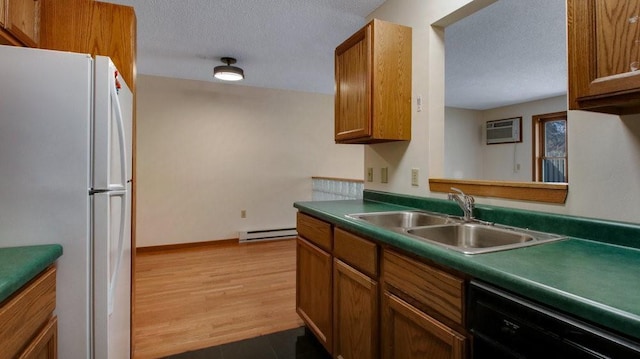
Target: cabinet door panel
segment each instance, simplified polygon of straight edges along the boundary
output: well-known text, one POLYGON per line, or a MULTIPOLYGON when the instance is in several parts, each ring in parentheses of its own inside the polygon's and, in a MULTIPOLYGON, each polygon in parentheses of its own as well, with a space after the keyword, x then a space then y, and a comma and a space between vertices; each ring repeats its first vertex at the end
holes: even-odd
POLYGON ((296 300, 297 312, 329 352, 331 352, 332 344, 332 266, 331 255, 298 236, 297 243, 296 300))
POLYGON ((6 18, 5 20, 6 12, 6 0, 0 0, 0 26, 4 28, 5 24, 6 18))
POLYGON ((356 138, 367 137, 371 135, 370 109, 371 105, 371 86, 370 65, 371 61, 370 48, 371 26, 367 26, 335 50, 336 91, 335 136, 336 140, 344 140, 356 138))
POLYGON ((19 357, 18 359, 57 359, 57 317, 53 317, 24 351, 19 357))
POLYGON ((383 314, 382 335, 383 359, 406 359, 415 358, 444 359, 463 359, 465 354, 465 342, 464 337, 395 296, 385 291, 383 298, 383 314))
POLYGON ((639 60, 640 50, 636 43, 639 27, 637 13, 638 0, 606 0, 606 1, 595 1, 596 29, 596 53, 605 55, 598 58, 597 69, 597 77, 601 78, 626 73, 632 71, 631 64, 639 60))
POLYGON ((378 358, 378 287, 377 282, 339 260, 335 258, 334 263, 334 323, 335 357, 343 359, 378 358))
POLYGON ((40 39, 40 0, 4 0, 8 2, 7 16, 7 22, 6 27, 13 35, 25 44, 31 47, 38 47, 40 39))
POLYGON ((569 110, 580 109, 606 113, 625 114, 640 113, 640 70, 640 48, 638 48, 637 39, 640 32, 640 22, 635 11, 640 5, 640 0, 615 0, 599 1, 567 0, 568 40, 569 110))

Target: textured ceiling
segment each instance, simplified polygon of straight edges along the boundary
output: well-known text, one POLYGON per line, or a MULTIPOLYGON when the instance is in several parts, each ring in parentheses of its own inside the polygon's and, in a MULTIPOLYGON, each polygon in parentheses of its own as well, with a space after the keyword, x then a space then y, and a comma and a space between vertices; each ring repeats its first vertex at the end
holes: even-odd
POLYGON ((567 88, 566 39, 566 9, 564 0, 500 0, 472 15, 445 28, 445 75, 446 79, 445 100, 447 106, 471 109, 487 109, 566 94, 567 88))
POLYGON ((218 82, 212 76, 213 66, 222 65, 219 59, 226 56, 235 57, 238 61, 235 65, 244 69, 245 79, 238 84, 325 93, 334 93, 333 70, 333 54, 335 47, 365 24, 365 17, 382 4, 384 0, 120 0, 110 0, 107 2, 133 6, 136 12, 138 27, 137 73, 218 82))
MULTIPOLYGON (((236 57, 237 65, 245 70, 246 79, 237 84, 332 94, 334 90, 333 53, 336 46, 365 24, 365 18, 385 0, 106 0, 110 2, 134 6, 138 21, 138 74, 143 74, 217 82, 212 76, 212 68, 222 64, 218 58, 225 56, 236 57)), ((565 0, 500 0, 481 11, 445 29, 446 53, 446 100, 448 106, 483 109, 563 94, 566 90, 565 0)))

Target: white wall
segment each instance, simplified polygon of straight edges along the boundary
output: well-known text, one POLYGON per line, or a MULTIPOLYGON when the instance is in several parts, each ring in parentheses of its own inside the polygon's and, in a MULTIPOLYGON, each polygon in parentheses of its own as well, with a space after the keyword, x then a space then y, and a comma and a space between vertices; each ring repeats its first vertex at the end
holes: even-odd
POLYGON ((335 145, 333 138, 333 96, 329 95, 277 90, 225 84, 172 79, 139 75, 137 89, 138 158, 137 229, 137 246, 141 247, 237 238, 238 231, 271 228, 295 227, 295 210, 292 206, 294 201, 311 200, 312 192, 311 175, 363 179, 363 147, 353 145, 335 145), (247 219, 239 218, 242 209, 247 210, 247 219))
POLYGON ((482 143, 483 138, 482 131, 482 111, 445 107, 445 123, 444 136, 445 140, 444 161, 444 177, 448 178, 465 179, 483 179, 483 150, 486 145, 482 143))
MULTIPOLYGON (((365 183, 366 188, 400 193, 444 198, 445 194, 429 193, 427 177, 440 177, 444 175, 444 48, 442 30, 430 26, 461 6, 486 3, 486 0, 459 1, 441 0, 388 0, 369 16, 413 27, 413 95, 423 95, 425 112, 416 112, 414 102, 412 142, 372 145, 365 148, 365 167, 379 168, 388 165, 390 175, 388 184, 382 184, 377 180, 372 183, 365 183), (420 167, 420 187, 411 187, 410 182, 410 167, 420 167)), ((626 118, 571 110, 568 115, 569 157, 569 192, 566 205, 552 205, 478 197, 477 202, 504 206, 634 222, 640 222, 640 132, 640 115, 626 118)))

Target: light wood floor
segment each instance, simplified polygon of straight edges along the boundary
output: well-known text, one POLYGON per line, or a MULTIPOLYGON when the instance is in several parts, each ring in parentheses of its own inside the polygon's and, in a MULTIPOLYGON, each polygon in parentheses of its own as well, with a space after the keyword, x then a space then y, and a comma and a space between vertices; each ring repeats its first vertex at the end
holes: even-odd
POLYGON ((303 324, 295 312, 295 239, 246 244, 228 244, 168 251, 137 254, 136 265, 135 359, 157 358, 190 350, 198 349, 297 327, 303 324))

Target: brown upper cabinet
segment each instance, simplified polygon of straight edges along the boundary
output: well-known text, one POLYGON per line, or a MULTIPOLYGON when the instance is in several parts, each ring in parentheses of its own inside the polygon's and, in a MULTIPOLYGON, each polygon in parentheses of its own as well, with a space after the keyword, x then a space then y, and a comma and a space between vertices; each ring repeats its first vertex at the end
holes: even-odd
POLYGON ((335 142, 340 143, 357 143, 361 144, 402 140, 407 141, 411 139, 412 43, 412 33, 409 27, 374 19, 335 49, 335 142))
POLYGON ((0 35, 0 43, 14 45, 25 45, 31 47, 38 47, 40 42, 40 10, 41 0, 0 0, 0 22, 5 32, 0 35))
POLYGON ((135 93, 136 65, 136 53, 137 45, 136 40, 137 22, 135 12, 133 7, 90 0, 39 0, 44 1, 42 5, 42 35, 41 48, 55 50, 85 53, 110 57, 131 90, 135 93))
POLYGON ((569 110, 584 110, 607 113, 620 114, 640 113, 640 11, 640 0, 567 0, 568 31, 569 99, 569 110))

